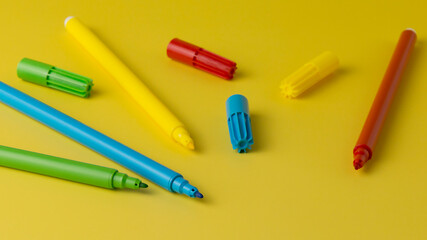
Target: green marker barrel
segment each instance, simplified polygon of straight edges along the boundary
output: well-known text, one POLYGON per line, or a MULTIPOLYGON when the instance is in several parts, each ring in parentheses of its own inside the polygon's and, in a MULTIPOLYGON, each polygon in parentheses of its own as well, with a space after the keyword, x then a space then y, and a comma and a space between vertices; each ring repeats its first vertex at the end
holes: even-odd
POLYGON ((0 166, 12 168, 40 174, 86 184, 110 189, 121 188, 138 189, 147 187, 147 185, 136 178, 130 177, 123 173, 118 172, 118 170, 114 169, 90 164, 37 153, 13 148, 2 146, 0 146, 0 166))

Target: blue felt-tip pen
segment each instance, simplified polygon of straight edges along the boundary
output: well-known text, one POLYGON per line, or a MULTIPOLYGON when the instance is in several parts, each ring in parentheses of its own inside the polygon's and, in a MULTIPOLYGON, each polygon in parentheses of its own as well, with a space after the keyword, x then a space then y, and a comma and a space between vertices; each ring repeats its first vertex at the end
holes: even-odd
POLYGON ((124 145, 57 110, 0 81, 0 101, 57 131, 118 163, 144 177, 150 181, 170 191, 187 195, 191 197, 203 198, 203 195, 180 174, 160 164, 124 145))

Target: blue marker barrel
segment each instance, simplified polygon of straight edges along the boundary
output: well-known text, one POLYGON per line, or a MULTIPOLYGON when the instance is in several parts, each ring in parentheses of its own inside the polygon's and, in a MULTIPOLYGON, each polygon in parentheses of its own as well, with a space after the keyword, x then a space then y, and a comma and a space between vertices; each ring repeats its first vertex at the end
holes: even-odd
POLYGON ((170 191, 187 195, 191 197, 204 197, 194 186, 190 185, 188 181, 184 179, 182 175, 160 164, 124 145, 103 134, 43 103, 9 86, 0 81, 0 101, 55 130, 120 164, 142 176, 154 183, 170 191))

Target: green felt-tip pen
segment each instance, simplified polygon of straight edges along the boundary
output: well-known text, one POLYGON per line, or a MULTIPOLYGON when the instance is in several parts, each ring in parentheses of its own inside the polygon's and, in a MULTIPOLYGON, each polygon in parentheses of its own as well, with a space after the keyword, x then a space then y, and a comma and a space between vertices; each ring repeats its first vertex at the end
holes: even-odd
POLYGON ((42 154, 18 149, 2 146, 0 146, 0 166, 12 168, 40 174, 72 181, 100 187, 112 189, 119 188, 125 188, 134 189, 145 188, 148 186, 136 178, 131 177, 114 169, 90 164, 66 159, 42 154))

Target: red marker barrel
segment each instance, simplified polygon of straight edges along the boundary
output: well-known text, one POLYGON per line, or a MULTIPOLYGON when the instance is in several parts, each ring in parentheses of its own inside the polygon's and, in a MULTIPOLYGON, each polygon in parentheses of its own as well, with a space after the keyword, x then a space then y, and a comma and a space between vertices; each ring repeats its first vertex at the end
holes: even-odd
POLYGON ((402 33, 386 72, 376 96, 356 145, 353 151, 354 157, 353 164, 356 170, 362 167, 366 162, 372 158, 373 152, 383 125, 399 84, 404 70, 407 64, 408 60, 416 42, 416 32, 412 29, 406 29, 402 33))

